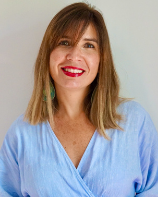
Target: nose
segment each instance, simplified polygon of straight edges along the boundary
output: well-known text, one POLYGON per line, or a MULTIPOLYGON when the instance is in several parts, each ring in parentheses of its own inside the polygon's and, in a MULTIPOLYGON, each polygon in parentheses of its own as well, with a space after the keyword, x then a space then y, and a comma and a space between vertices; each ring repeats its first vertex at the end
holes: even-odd
POLYGON ((67 60, 74 61, 81 61, 82 59, 82 54, 80 48, 78 46, 74 46, 68 51, 67 56, 67 60))

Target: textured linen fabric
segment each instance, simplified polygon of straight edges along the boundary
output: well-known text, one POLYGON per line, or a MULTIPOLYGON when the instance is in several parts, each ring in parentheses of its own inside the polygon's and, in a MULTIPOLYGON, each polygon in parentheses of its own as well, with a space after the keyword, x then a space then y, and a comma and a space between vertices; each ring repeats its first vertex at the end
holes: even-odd
POLYGON ((136 102, 131 101, 122 104, 118 107, 118 111, 123 114, 125 120, 118 124, 125 130, 122 131, 111 129, 107 131, 112 140, 108 141, 96 131, 92 137, 86 150, 77 168, 77 170, 57 138, 51 128, 48 122, 46 122, 33 126, 28 123, 23 121, 23 115, 18 118, 12 125, 5 137, 0 153, 0 197, 8 197, 12 196, 17 197, 27 196, 36 197, 135 197, 158 197, 158 134, 147 112, 136 102))

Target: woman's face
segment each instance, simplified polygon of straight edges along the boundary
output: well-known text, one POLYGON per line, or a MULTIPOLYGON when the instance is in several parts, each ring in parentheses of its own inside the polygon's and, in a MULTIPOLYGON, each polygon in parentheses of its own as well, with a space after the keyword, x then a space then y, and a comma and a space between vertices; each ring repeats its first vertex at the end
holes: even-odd
POLYGON ((94 27, 90 24, 81 38, 77 44, 78 45, 72 45, 72 41, 70 36, 68 35, 64 35, 64 37, 60 39, 56 48, 51 52, 50 57, 50 74, 54 81, 55 87, 56 89, 62 87, 70 89, 75 89, 88 88, 95 78, 98 72, 98 70, 100 59, 98 40, 96 31, 94 27))

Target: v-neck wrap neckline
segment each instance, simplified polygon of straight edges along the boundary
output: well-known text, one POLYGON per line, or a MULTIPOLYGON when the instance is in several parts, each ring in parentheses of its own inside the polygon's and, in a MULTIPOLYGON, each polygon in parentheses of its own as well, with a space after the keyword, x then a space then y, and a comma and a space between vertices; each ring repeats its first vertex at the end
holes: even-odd
POLYGON ((87 186, 83 180, 83 178, 81 176, 81 172, 82 168, 85 164, 85 158, 86 160, 89 153, 90 150, 91 152, 91 147, 92 149, 94 142, 95 144, 96 133, 97 135, 97 131, 96 129, 90 140, 86 149, 83 154, 81 159, 77 167, 77 169, 74 165, 64 148, 55 134, 50 125, 48 121, 47 122, 47 126, 50 133, 55 141, 57 145, 57 147, 55 147, 60 149, 61 156, 60 154, 60 158, 61 157, 63 156, 68 165, 67 166, 72 172, 73 170, 73 172, 76 176, 76 177, 82 186, 88 194, 91 197, 95 197, 88 187, 87 186))

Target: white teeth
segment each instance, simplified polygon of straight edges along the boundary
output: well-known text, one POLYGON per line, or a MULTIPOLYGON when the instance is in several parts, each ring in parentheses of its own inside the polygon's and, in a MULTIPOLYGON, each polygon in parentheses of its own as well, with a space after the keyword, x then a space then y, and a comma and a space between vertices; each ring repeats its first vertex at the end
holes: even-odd
POLYGON ((64 68, 65 71, 73 73, 82 73, 84 71, 76 69, 72 69, 64 68))

